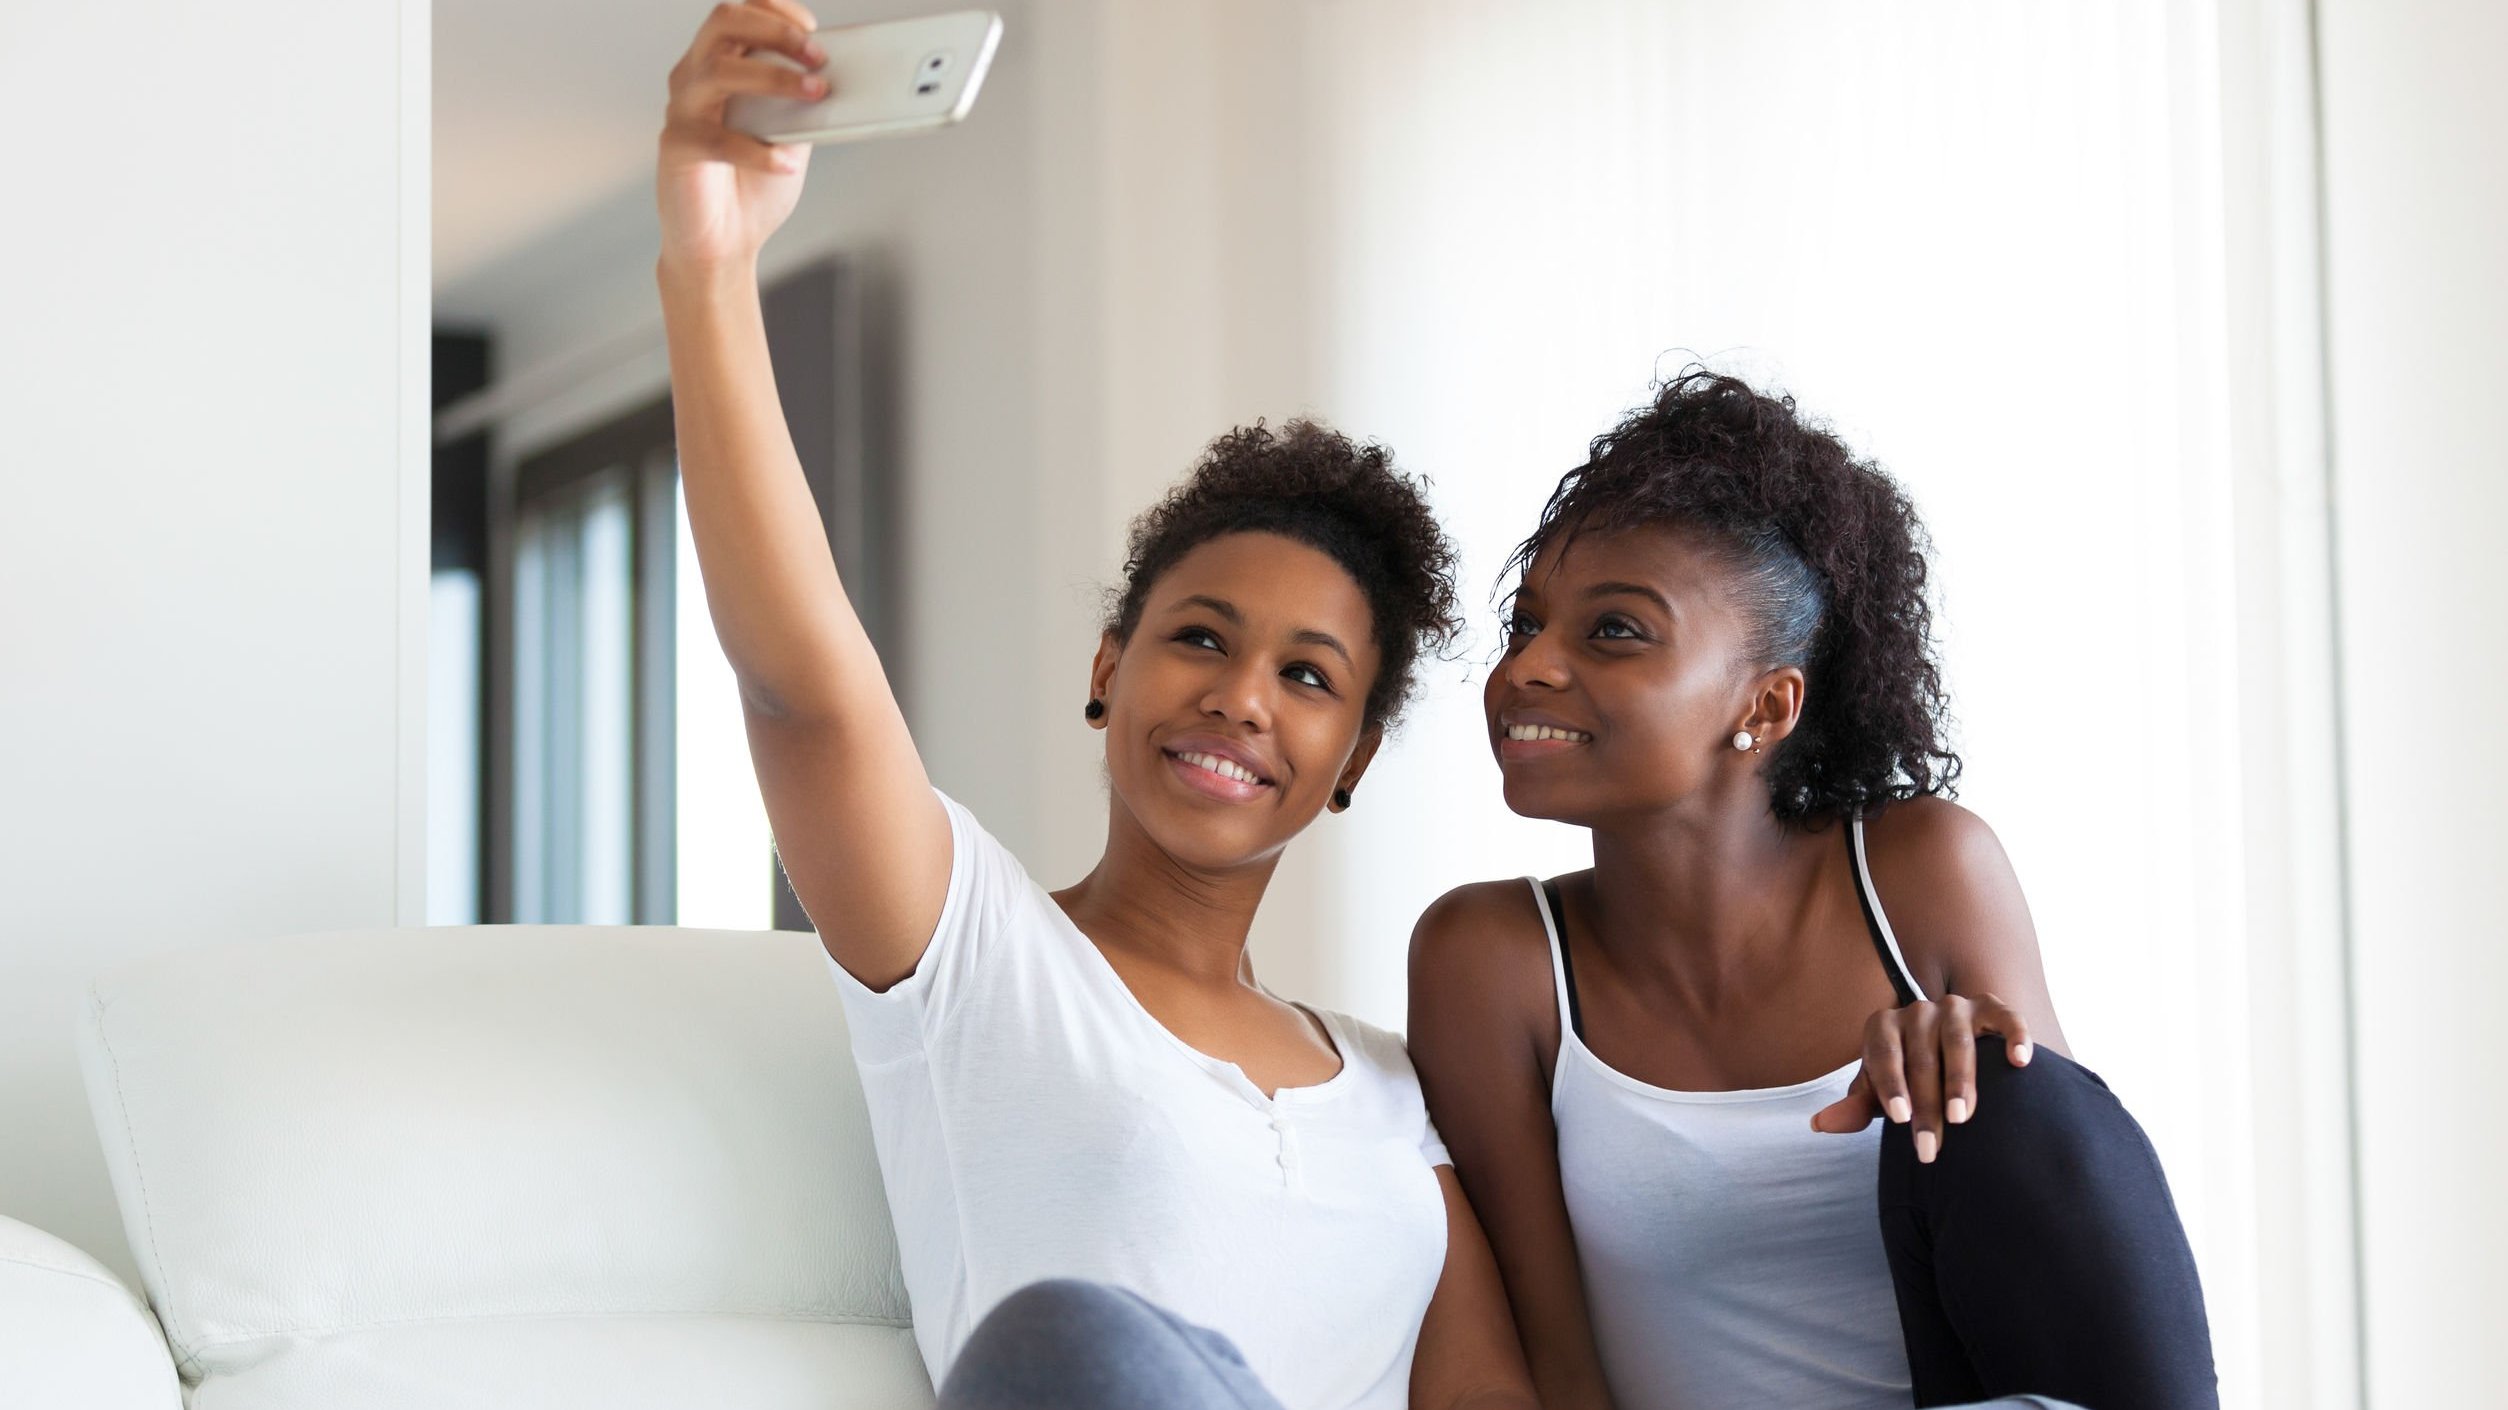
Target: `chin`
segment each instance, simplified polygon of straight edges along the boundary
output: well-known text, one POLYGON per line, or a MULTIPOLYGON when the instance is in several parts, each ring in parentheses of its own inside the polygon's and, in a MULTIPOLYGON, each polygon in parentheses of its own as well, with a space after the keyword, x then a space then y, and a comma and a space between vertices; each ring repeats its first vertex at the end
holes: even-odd
POLYGON ((1502 775, 1502 794, 1509 809, 1520 816, 1542 820, 1572 822, 1577 811, 1569 803, 1565 791, 1554 781, 1537 782, 1511 774, 1502 775))
POLYGON ((1257 805, 1199 805, 1184 799, 1157 797, 1145 808, 1127 796, 1125 804, 1159 848, 1177 861, 1201 870, 1222 871, 1252 864, 1279 851, 1294 835, 1275 835, 1278 816, 1257 805))
POLYGON ((1648 806, 1635 779, 1620 765, 1579 758, 1566 768, 1551 764, 1502 769, 1502 795, 1510 811, 1522 817, 1590 828, 1603 819, 1648 806))

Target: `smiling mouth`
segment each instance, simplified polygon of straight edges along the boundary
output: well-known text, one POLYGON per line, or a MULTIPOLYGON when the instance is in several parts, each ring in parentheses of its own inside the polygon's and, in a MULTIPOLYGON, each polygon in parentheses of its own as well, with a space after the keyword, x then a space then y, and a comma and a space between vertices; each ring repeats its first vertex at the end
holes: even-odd
POLYGON ((1214 754, 1188 750, 1169 752, 1169 757, 1189 766, 1235 783, 1252 787, 1267 787, 1271 782, 1255 774, 1233 761, 1214 754))
POLYGON ((1524 743, 1551 740, 1575 743, 1591 742, 1593 736, 1588 733, 1544 725, 1507 725, 1504 731, 1505 738, 1513 742, 1524 743))
POLYGON ((1223 755, 1215 755, 1207 750, 1158 750, 1166 756, 1166 767, 1176 771, 1176 780, 1200 795, 1225 803, 1249 803, 1272 793, 1272 780, 1223 755))

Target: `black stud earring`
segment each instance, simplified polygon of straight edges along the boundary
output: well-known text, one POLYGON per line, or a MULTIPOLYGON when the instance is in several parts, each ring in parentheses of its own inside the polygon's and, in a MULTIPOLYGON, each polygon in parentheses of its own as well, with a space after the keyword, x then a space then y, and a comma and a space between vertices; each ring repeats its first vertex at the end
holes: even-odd
POLYGON ((1084 708, 1084 717, 1093 722, 1102 719, 1106 713, 1106 707, 1102 700, 1091 698, 1084 708))
POLYGON ((1348 788, 1336 788, 1332 795, 1332 800, 1337 810, 1347 810, 1352 804, 1352 796, 1348 788))

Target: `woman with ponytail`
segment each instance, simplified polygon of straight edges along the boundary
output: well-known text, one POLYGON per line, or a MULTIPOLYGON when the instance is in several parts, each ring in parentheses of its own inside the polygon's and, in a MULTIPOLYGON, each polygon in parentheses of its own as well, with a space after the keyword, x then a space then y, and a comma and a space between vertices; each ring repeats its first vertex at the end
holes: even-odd
POLYGON ((1411 1046, 1433 1114, 1492 1241, 1543 1404, 1553 1410, 1908 1406, 2035 1393, 2103 1410, 2213 1407, 2217 1399, 2203 1306, 2187 1245, 2150 1143, 2096 1076, 2067 1058, 2020 886, 1990 828, 1949 799, 1961 765, 1944 736, 1945 691, 1931 642, 1925 535, 1904 492, 1784 399, 1693 369, 1593 444, 1513 557, 1505 652, 1485 688, 1488 729, 1511 809, 1592 829, 1594 867, 1568 876, 1465 885, 1424 914, 1412 943, 1411 1046))

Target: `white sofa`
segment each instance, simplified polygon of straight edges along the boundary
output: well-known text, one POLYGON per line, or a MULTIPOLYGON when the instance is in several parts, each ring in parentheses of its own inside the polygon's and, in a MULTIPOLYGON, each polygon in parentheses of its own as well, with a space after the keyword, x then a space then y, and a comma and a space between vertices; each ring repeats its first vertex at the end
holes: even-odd
POLYGON ((83 1070, 146 1300, 85 1255, 27 1226, 0 1219, 0 1407, 395 1410, 405 1407, 740 1407, 744 1410, 887 1410, 930 1405, 837 994, 811 936, 628 927, 471 927, 329 934, 170 955, 99 979, 82 1026, 83 1070))

